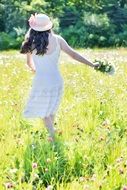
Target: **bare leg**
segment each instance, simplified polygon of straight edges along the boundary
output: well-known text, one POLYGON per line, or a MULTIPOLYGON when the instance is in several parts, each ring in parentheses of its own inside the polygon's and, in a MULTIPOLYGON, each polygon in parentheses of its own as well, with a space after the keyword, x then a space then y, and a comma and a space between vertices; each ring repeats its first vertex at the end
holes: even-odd
MULTIPOLYGON (((53 125, 55 125, 55 114, 51 114, 50 117, 52 121, 53 125)), ((54 126, 55 133, 57 130, 54 126)))
POLYGON ((43 119, 45 127, 46 127, 51 137, 54 139, 55 132, 54 128, 53 124, 54 125, 53 121, 54 123, 54 117, 49 116, 47 117, 46 117, 43 119))
POLYGON ((50 119, 51 118, 53 124, 54 124, 55 116, 56 115, 50 115, 50 119))

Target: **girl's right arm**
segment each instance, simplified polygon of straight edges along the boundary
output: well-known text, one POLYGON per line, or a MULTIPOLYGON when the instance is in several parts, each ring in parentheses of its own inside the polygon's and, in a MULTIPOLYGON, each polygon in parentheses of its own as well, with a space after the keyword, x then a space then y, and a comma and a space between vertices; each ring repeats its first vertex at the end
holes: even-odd
POLYGON ((94 68, 95 68, 99 66, 98 64, 94 64, 88 60, 83 56, 77 52, 72 48, 71 48, 65 40, 60 36, 59 35, 60 45, 62 50, 69 55, 74 59, 85 64, 90 66, 94 68))
POLYGON ((34 74, 36 70, 34 65, 31 53, 27 53, 26 56, 27 54, 27 64, 30 69, 34 74))

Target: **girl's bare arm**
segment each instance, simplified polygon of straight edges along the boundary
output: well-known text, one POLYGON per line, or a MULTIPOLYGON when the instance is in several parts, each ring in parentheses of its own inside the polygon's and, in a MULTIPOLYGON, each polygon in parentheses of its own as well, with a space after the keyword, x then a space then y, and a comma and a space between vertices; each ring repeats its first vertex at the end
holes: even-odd
POLYGON ((31 53, 27 53, 27 64, 31 71, 35 72, 36 71, 33 61, 31 53))
POLYGON ((60 45, 62 50, 69 55, 74 59, 85 64, 95 68, 96 67, 98 67, 98 64, 94 64, 88 60, 80 54, 74 50, 74 49, 70 47, 66 41, 60 36, 59 35, 60 45))

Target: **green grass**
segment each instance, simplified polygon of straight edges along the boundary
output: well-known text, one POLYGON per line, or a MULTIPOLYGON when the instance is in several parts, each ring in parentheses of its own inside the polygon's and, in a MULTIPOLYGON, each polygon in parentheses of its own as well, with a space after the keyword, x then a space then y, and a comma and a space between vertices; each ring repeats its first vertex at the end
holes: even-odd
POLYGON ((113 76, 107 76, 95 71, 89 67, 75 61, 64 54, 61 55, 60 71, 64 79, 64 95, 55 119, 57 132, 62 131, 61 136, 57 135, 57 142, 53 145, 48 140, 48 135, 43 123, 40 119, 26 119, 22 117, 22 112, 28 97, 31 86, 32 79, 34 76, 28 69, 25 64, 25 56, 20 55, 17 51, 0 52, 0 74, 1 78, 0 83, 0 190, 5 190, 5 183, 12 183, 14 187, 10 189, 19 190, 44 190, 48 185, 52 185, 54 190, 94 190, 121 190, 127 183, 127 94, 127 70, 126 61, 127 63, 126 49, 96 49, 80 50, 81 53, 91 60, 98 59, 107 59, 117 66, 117 73, 113 76), (32 163, 37 163, 37 168, 32 168, 32 163))

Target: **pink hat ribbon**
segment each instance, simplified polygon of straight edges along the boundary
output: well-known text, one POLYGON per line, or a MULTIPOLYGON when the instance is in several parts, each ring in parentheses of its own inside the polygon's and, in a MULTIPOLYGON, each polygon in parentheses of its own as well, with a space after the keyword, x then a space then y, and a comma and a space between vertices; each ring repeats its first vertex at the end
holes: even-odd
POLYGON ((35 17, 36 13, 37 14, 36 12, 34 16, 33 14, 32 14, 28 21, 29 21, 29 25, 32 26, 36 26, 37 24, 35 17))

